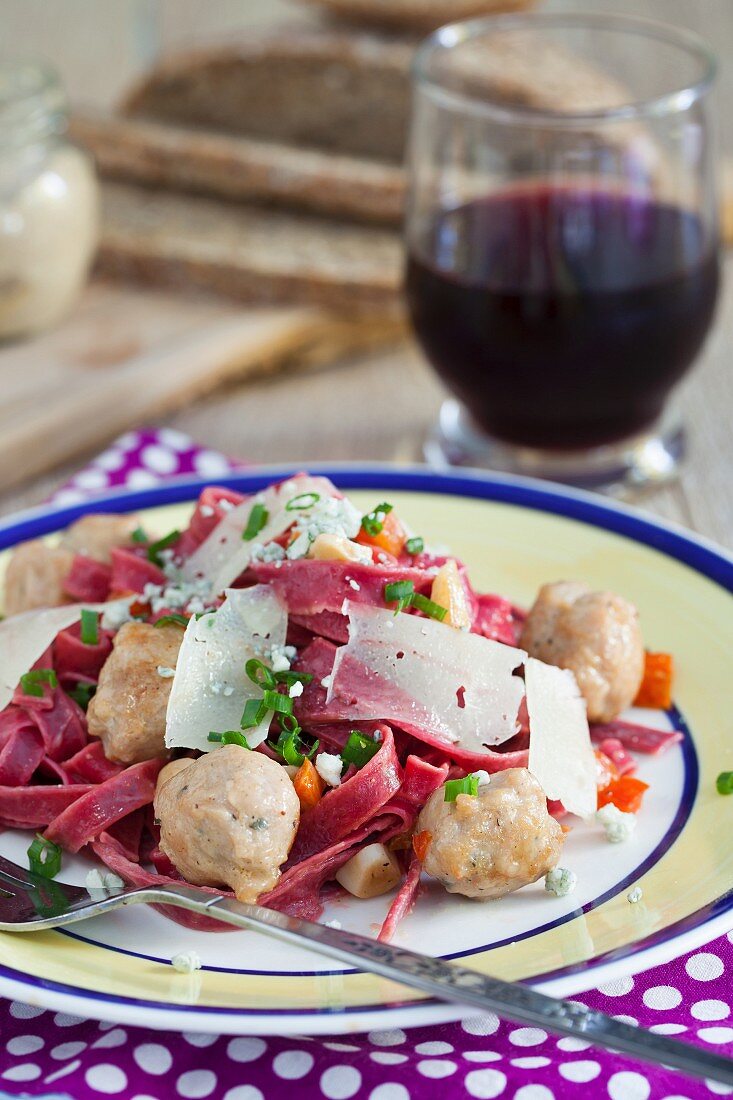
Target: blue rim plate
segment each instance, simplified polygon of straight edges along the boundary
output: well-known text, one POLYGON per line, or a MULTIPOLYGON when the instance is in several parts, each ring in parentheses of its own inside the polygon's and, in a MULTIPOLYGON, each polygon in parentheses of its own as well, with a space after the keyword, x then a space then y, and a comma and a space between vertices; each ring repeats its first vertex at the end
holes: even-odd
MULTIPOLYGON (((434 541, 444 514, 457 531, 457 545, 450 530, 440 533, 467 562, 485 589, 489 569, 503 580, 496 588, 526 602, 538 581, 555 579, 558 568, 583 569, 587 577, 610 575, 619 590, 657 588, 654 599, 663 602, 674 592, 683 616, 694 605, 701 619, 696 645, 717 643, 733 586, 733 558, 708 541, 625 506, 561 486, 476 472, 440 474, 425 469, 355 464, 311 465, 312 470, 329 475, 343 489, 357 494, 372 490, 396 495, 410 522, 426 523, 434 541)), ((639 852, 597 894, 514 937, 486 936, 459 942, 445 957, 471 956, 468 963, 524 980, 551 993, 566 995, 657 964, 694 948, 727 930, 733 922, 733 866, 720 850, 713 853, 716 870, 696 901, 688 899, 667 920, 652 915, 610 937, 597 936, 593 921, 623 922, 626 889, 639 880, 650 883, 650 898, 664 909, 665 893, 680 872, 673 863, 688 842, 711 843, 708 819, 720 812, 708 790, 716 759, 709 745, 714 717, 700 702, 709 693, 690 680, 671 720, 686 731, 678 768, 679 788, 655 843, 639 857, 639 852), (549 944, 548 965, 536 966, 536 943, 549 944), (527 955, 526 967, 505 961, 510 947, 527 955), (580 950, 576 927, 582 926, 591 947, 580 950)), ((325 1004, 294 991, 273 1006, 247 1006, 217 986, 209 996, 198 987, 161 997, 113 985, 108 991, 47 972, 36 974, 33 962, 11 960, 0 936, 0 993, 76 1014, 163 1027, 251 1033, 332 1033, 390 1026, 408 1026, 456 1018, 461 1010, 435 1002, 391 995, 375 998, 374 989, 325 1004)), ((0 551, 61 529, 88 511, 143 511, 190 503, 208 481, 182 478, 145 490, 115 492, 70 506, 38 508, 0 521, 0 551)), ((240 983, 257 983, 268 975, 272 984, 302 981, 310 990, 331 973, 347 984, 360 976, 308 967, 308 956, 302 969, 232 971, 226 966, 206 965, 203 981, 239 974, 240 983)), ((292 467, 272 467, 216 480, 220 484, 249 493, 293 471, 292 467)), ((651 599, 647 611, 654 628, 653 648, 661 648, 667 635, 685 637, 675 625, 675 610, 656 608, 651 599)), ((89 941, 81 926, 78 936, 52 934, 44 946, 47 963, 64 942, 72 949, 103 950, 100 940, 89 941)), ((106 946, 106 951, 148 968, 160 960, 157 953, 106 946)), ((406 921, 403 942, 410 943, 406 921)))

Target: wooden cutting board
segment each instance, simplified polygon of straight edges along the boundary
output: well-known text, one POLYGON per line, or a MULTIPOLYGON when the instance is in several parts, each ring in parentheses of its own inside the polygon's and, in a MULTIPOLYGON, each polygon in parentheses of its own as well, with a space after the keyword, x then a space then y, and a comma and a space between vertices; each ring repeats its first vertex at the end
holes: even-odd
POLYGON ((86 291, 73 315, 58 330, 0 349, 0 490, 8 488, 104 444, 120 432, 151 421, 197 399, 222 384, 290 367, 300 369, 323 365, 350 353, 398 340, 403 332, 401 321, 375 319, 345 322, 315 307, 243 308, 213 300, 95 281, 86 291))

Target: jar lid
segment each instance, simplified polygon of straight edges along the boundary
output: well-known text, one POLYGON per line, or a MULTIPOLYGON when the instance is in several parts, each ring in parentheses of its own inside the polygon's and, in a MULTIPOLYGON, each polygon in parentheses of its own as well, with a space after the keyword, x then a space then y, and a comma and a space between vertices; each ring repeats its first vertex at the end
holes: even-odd
POLYGON ((2 60, 0 64, 0 150, 21 146, 33 141, 41 141, 65 130, 67 111, 66 98, 57 73, 50 65, 34 60, 2 60))

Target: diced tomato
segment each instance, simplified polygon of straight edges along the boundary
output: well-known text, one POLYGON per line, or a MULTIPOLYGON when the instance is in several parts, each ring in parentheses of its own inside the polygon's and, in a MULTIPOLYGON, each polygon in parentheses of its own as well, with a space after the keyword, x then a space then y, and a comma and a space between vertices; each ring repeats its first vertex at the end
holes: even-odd
POLYGON ((407 539, 406 533, 397 515, 394 511, 387 513, 382 523, 382 529, 378 534, 369 535, 362 526, 355 541, 363 545, 377 547, 396 557, 400 554, 407 539))
POLYGON ((599 790, 606 788, 612 783, 618 780, 619 776, 619 772, 611 758, 604 753, 598 748, 595 753, 597 763, 596 784, 599 790))
POLYGON ((432 835, 427 829, 413 835, 412 844, 413 849, 419 861, 424 862, 432 841, 432 835))
POLYGON ((624 775, 598 791, 598 809, 611 803, 624 812, 637 813, 641 807, 644 794, 649 785, 634 776, 624 775))
POLYGON ((668 709, 672 704, 672 688, 674 669, 672 655, 667 653, 654 653, 646 652, 645 657, 645 667, 642 682, 634 702, 635 706, 658 709, 668 709))
POLYGON ((325 785, 312 762, 306 758, 295 776, 293 783, 303 811, 313 808, 321 799, 325 785))

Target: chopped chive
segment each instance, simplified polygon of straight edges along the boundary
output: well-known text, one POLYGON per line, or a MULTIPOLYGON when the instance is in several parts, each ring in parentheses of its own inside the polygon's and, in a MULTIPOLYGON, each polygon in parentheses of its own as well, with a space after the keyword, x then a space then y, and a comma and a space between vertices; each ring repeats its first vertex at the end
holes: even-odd
POLYGON ((285 504, 285 511, 297 511, 306 510, 311 508, 320 501, 321 495, 316 492, 307 492, 294 497, 285 504))
POLYGON ((384 597, 386 602, 396 602, 395 615, 410 605, 412 599, 414 594, 414 584, 410 581, 400 581, 387 584, 384 589, 384 597))
POLYGON ((132 532, 131 539, 135 544, 143 544, 148 542, 148 537, 142 526, 139 526, 132 532))
POLYGON ((284 714, 288 715, 292 714, 293 708, 293 699, 286 695, 283 695, 276 691, 266 689, 263 694, 263 703, 266 709, 275 711, 278 714, 284 714))
POLYGON ((719 774, 716 781, 716 787, 719 794, 724 795, 728 795, 733 793, 733 771, 726 771, 719 774))
POLYGON ((212 731, 208 734, 207 741, 215 743, 219 743, 228 745, 233 744, 243 748, 250 749, 245 737, 241 731, 228 730, 230 731, 218 732, 212 731))
POLYGON ((393 506, 387 502, 383 502, 375 507, 371 512, 362 517, 362 527, 367 534, 372 537, 376 536, 383 530, 384 520, 389 513, 393 510, 393 506))
POLYGON ((299 730, 283 731, 280 735, 276 744, 270 745, 282 756, 286 763, 295 766, 301 766, 306 758, 311 760, 320 745, 317 739, 308 752, 306 746, 299 741, 299 730))
POLYGON ((57 875, 61 868, 62 858, 62 849, 38 833, 28 849, 29 870, 34 874, 51 880, 57 875))
POLYGON ((424 539, 419 536, 408 539, 405 544, 405 548, 407 553, 413 556, 420 554, 424 551, 424 539))
POLYGON ((290 670, 274 673, 275 682, 291 687, 293 684, 300 683, 304 685, 310 684, 315 677, 311 674, 290 670))
POLYGON ((180 530, 174 529, 165 536, 149 545, 147 549, 147 556, 149 561, 159 567, 163 564, 160 552, 167 549, 171 546, 180 538, 180 530))
POLYGON ((466 794, 472 796, 477 796, 479 787, 479 777, 470 773, 465 778, 456 780, 450 780, 444 784, 444 802, 454 802, 459 794, 466 794))
POLYGON ((352 730, 341 754, 343 761, 348 764, 353 764, 358 768, 363 767, 379 750, 381 743, 373 738, 363 735, 356 730, 352 730))
POLYGON ((30 696, 37 697, 43 697, 43 692, 42 683, 48 683, 51 688, 55 688, 58 684, 57 673, 52 669, 43 668, 31 670, 20 678, 20 686, 23 693, 30 696))
POLYGON ((72 699, 80 706, 82 710, 86 711, 92 698, 96 692, 96 684, 78 683, 75 687, 67 691, 67 695, 72 699))
POLYGON ((272 671, 263 661, 253 658, 246 662, 245 667, 246 674, 251 681, 259 687, 274 689, 276 685, 276 681, 272 671))
POLYGON ((426 615, 439 621, 443 621, 448 613, 448 609, 438 604, 422 594, 416 593, 411 597, 411 605, 421 611, 426 615))
POLYGON ((245 705, 240 725, 242 729, 249 729, 260 725, 264 718, 268 709, 264 704, 264 700, 253 699, 249 699, 245 705))
POLYGON ((80 618, 81 622, 81 632, 80 636, 83 644, 94 646, 99 645, 99 618, 98 613, 90 609, 82 609, 80 618))
POLYGON ((253 506, 248 518, 247 524, 242 534, 242 539, 246 541, 251 541, 259 534, 268 522, 269 514, 268 510, 263 503, 256 503, 253 506))
POLYGON ((414 593, 414 585, 412 581, 399 581, 386 584, 384 588, 384 598, 386 602, 392 602, 412 597, 414 593))
POLYGON ((280 714, 278 719, 282 732, 299 734, 301 728, 297 720, 293 714, 280 714))
POLYGON ((180 626, 186 629, 188 625, 189 619, 184 615, 176 613, 171 613, 160 617, 154 624, 155 627, 161 627, 169 625, 175 625, 180 626))

